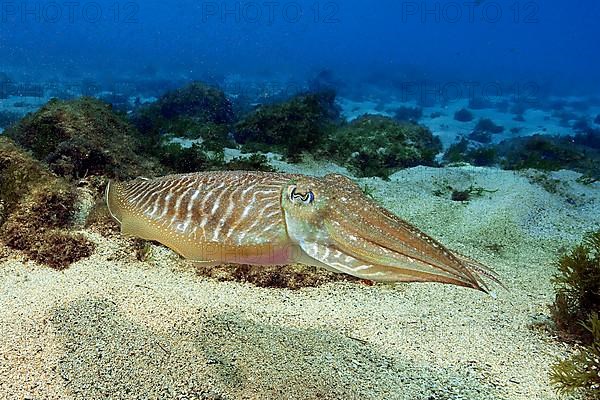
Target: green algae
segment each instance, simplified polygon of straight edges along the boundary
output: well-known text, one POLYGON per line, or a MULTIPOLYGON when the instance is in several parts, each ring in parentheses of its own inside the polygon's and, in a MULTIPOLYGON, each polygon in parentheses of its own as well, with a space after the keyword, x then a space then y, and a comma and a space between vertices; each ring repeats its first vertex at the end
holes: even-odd
POLYGON ((344 126, 339 128, 329 137, 326 149, 326 153, 359 177, 377 176, 386 179, 396 170, 421 165, 435 165, 435 157, 442 148, 440 140, 436 137, 425 127, 409 123, 400 123, 387 117, 372 115, 365 115, 344 126))
POLYGON ((34 157, 47 163, 50 169, 57 174, 70 178, 79 178, 90 175, 101 175, 125 179, 154 172, 155 161, 139 155, 140 141, 135 128, 119 114, 114 113, 110 105, 93 98, 84 97, 76 100, 65 101, 53 99, 35 113, 29 114, 5 133, 20 145, 31 151, 34 157))
POLYGON ((299 162, 303 152, 317 153, 322 147, 324 141, 333 128, 333 123, 336 117, 335 108, 335 93, 331 92, 299 95, 284 103, 262 106, 239 121, 235 126, 234 136, 237 142, 241 144, 243 150, 251 152, 261 151, 265 152, 272 151, 281 152, 289 161, 299 162))
POLYGON ((162 96, 154 103, 142 107, 132 116, 132 121, 145 139, 147 148, 159 147, 165 138, 180 137, 194 140, 201 139, 206 147, 211 150, 217 151, 234 144, 229 136, 230 126, 233 121, 233 105, 221 89, 199 82, 193 82, 183 87, 169 92, 162 96))
POLYGON ((0 238, 8 247, 21 251, 31 259, 57 269, 61 269, 82 258, 91 255, 95 246, 82 235, 69 232, 76 209, 77 195, 75 187, 67 181, 51 173, 44 165, 6 138, 0 138, 0 202, 3 206, 0 218, 1 231, 0 238))

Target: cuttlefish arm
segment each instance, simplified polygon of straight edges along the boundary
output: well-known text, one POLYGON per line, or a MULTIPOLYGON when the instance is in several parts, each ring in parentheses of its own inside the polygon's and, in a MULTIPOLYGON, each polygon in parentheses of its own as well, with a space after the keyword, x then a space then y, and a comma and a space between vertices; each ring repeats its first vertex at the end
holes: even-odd
POLYGON ((126 183, 109 183, 105 197, 111 214, 121 225, 122 233, 161 242, 191 260, 210 263, 241 263, 261 265, 280 265, 297 262, 317 266, 371 280, 389 282, 440 282, 488 291, 482 276, 499 283, 497 276, 485 266, 452 252, 435 240, 367 198, 356 184, 341 175, 329 175, 321 179, 300 175, 233 171, 174 175, 150 180, 139 179, 126 183))

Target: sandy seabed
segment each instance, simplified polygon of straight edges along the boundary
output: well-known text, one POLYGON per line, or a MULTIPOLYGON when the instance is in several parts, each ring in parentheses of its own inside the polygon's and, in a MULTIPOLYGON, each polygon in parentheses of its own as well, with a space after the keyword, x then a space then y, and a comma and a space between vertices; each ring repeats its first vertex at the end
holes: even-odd
MULTIPOLYGON (((220 282, 197 275, 194 268, 163 247, 153 245, 151 259, 140 263, 124 244, 125 239, 104 237, 93 231, 83 232, 98 245, 95 254, 60 273, 24 260, 20 255, 0 247, 0 398, 6 399, 435 399, 558 399, 548 380, 549 366, 559 357, 568 356, 574 349, 558 341, 548 325, 553 292, 551 283, 556 255, 578 242, 584 233, 599 226, 600 186, 576 183, 579 174, 563 171, 541 178, 538 172, 517 173, 488 168, 461 167, 439 169, 420 167, 395 173, 387 183, 375 178, 359 180, 373 188, 374 197, 383 205, 451 247, 496 269, 509 291, 498 289, 496 298, 473 290, 438 284, 366 285, 343 281, 295 291, 261 288, 246 283, 220 282), (470 185, 488 190, 466 203, 451 201, 448 187, 466 190, 470 185)), ((278 168, 319 175, 338 168, 325 165, 284 166, 278 168)))

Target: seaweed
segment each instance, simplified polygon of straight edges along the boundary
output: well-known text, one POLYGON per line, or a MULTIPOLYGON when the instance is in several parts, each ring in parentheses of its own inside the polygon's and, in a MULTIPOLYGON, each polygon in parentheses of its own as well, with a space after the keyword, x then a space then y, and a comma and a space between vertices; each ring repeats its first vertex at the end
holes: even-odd
POLYGON ((339 274, 327 271, 320 268, 296 264, 283 266, 257 266, 241 264, 224 264, 213 267, 196 266, 196 270, 198 275, 214 278, 220 281, 230 281, 247 282, 259 287, 297 290, 306 287, 311 287, 320 286, 329 282, 346 281, 356 282, 360 279, 344 274, 339 274))
POLYGON ((470 201, 473 196, 480 197, 485 193, 494 193, 498 191, 498 189, 493 190, 482 188, 484 187, 477 187, 472 185, 465 190, 460 190, 450 187, 447 188, 451 190, 451 200, 458 202, 466 202, 470 201))
POLYGON ((510 129, 510 132, 515 135, 517 135, 524 129, 521 127, 514 127, 510 129))
POLYGON ((563 127, 569 127, 571 126, 571 122, 572 120, 576 120, 579 118, 578 115, 572 112, 563 110, 562 109, 558 109, 553 111, 552 110, 551 117, 559 119, 559 124, 563 127))
POLYGON ((560 257, 557 263, 558 273, 554 276, 553 281, 556 293, 556 299, 551 309, 553 317, 559 329, 565 333, 582 337, 586 342, 590 342, 593 338, 578 322, 586 319, 592 312, 600 312, 600 230, 588 235, 581 244, 577 245, 570 253, 560 257))
POLYGON ((6 134, 22 146, 31 151, 37 159, 47 162, 53 172, 69 178, 78 178, 89 175, 101 175, 123 179, 154 173, 156 161, 149 157, 140 155, 140 142, 137 131, 121 116, 113 112, 111 106, 96 99, 84 97, 76 100, 64 101, 53 99, 36 112, 28 115, 18 123, 7 130, 6 134))
POLYGON ((0 201, 3 205, 3 211, 0 215, 0 225, 5 217, 15 206, 34 186, 39 184, 52 178, 50 172, 46 170, 43 165, 22 149, 17 146, 13 141, 8 138, 0 136, 0 201))
POLYGON ((454 119, 460 122, 469 122, 473 120, 474 118, 473 113, 469 110, 465 108, 463 108, 457 111, 456 111, 454 115, 454 119))
POLYGON ((411 122, 415 123, 421 119, 423 114, 422 108, 418 107, 410 107, 402 106, 395 112, 394 119, 403 122, 411 122))
POLYGON ((551 367, 550 380, 559 392, 563 394, 569 394, 577 391, 581 392, 589 399, 600 400, 600 320, 597 312, 593 312, 589 316, 586 322, 580 324, 583 329, 585 329, 592 338, 592 342, 582 347, 572 356, 566 360, 562 360, 555 364, 551 367))
POLYGON ((580 145, 589 147, 600 150, 600 129, 591 129, 591 128, 584 132, 578 133, 573 137, 574 143, 580 145))
POLYGON ((488 132, 484 131, 475 130, 468 135, 468 139, 469 139, 473 141, 485 144, 487 144, 491 143, 492 139, 492 135, 488 132))
POLYGON ((534 135, 526 138, 516 138, 501 142, 496 148, 499 156, 503 158, 502 164, 503 168, 517 170, 531 168, 542 170, 548 170, 571 169, 585 174, 593 178, 600 178, 600 151, 591 147, 575 143, 574 138, 543 135, 534 135))
POLYGON ((372 186, 368 184, 364 184, 361 188, 364 195, 372 199, 374 199, 375 187, 372 186))
POLYGON ((0 138, 0 204, 2 204, 0 216, 1 233, 0 238, 9 247, 22 251, 32 259, 55 268, 60 269, 92 253, 94 245, 79 234, 74 234, 68 231, 72 223, 76 208, 77 196, 76 188, 68 182, 54 175, 42 164, 7 138, 0 138))
POLYGON ((236 157, 231 160, 224 165, 224 169, 229 170, 258 171, 269 172, 276 172, 276 168, 270 165, 268 158, 262 154, 252 154, 247 157, 236 157))
POLYGON ((446 151, 444 155, 444 160, 449 163, 468 163, 477 166, 492 166, 498 163, 498 157, 496 149, 494 146, 487 146, 473 145, 467 138, 461 138, 459 141, 451 145, 446 151))
POLYGON ((226 124, 232 122, 233 118, 231 103, 222 91, 217 88, 207 85, 201 82, 193 82, 183 87, 169 92, 162 96, 156 104, 159 108, 160 115, 166 119, 170 119, 181 116, 189 116, 203 122, 211 122, 217 124, 226 124))
POLYGON ((175 173, 186 173, 198 171, 213 170, 223 166, 224 162, 224 155, 223 151, 214 152, 207 150, 203 144, 198 144, 194 143, 191 147, 184 147, 177 143, 169 143, 158 148, 156 153, 160 163, 175 173))
POLYGON ((206 148, 215 151, 222 151, 224 147, 235 145, 229 136, 230 128, 234 118, 232 102, 227 98, 224 92, 215 87, 196 81, 181 88, 169 91, 162 96, 154 103, 140 107, 131 117, 133 123, 143 136, 146 150, 150 153, 155 154, 157 150, 163 143, 166 138, 179 137, 196 140, 200 138, 206 148))
POLYGON ((482 132, 492 134, 498 134, 503 132, 505 128, 502 126, 496 125, 491 119, 485 118, 481 118, 478 122, 474 129, 474 132, 482 132))
POLYGON ((31 259, 56 269, 63 269, 72 263, 91 255, 95 246, 81 234, 75 234, 68 231, 75 210, 76 194, 75 190, 65 182, 57 179, 35 187, 24 198, 6 220, 2 227, 2 239, 6 245, 14 249, 22 251, 31 259))
POLYGON ((590 131, 591 129, 587 119, 584 117, 582 117, 578 119, 573 123, 572 128, 576 133, 584 133, 590 131))
POLYGON ((440 140, 431 133, 426 127, 409 123, 400 123, 388 117, 371 115, 367 114, 336 130, 329 138, 325 153, 360 177, 378 176, 386 180, 395 170, 421 165, 435 165, 435 157, 443 149, 440 140))
POLYGON ((262 106, 244 118, 235 125, 234 137, 237 142, 243 145, 242 149, 249 152, 264 151, 279 151, 291 162, 299 162, 303 152, 317 153, 333 126, 334 122, 338 115, 336 111, 334 91, 299 95, 284 103, 262 106))

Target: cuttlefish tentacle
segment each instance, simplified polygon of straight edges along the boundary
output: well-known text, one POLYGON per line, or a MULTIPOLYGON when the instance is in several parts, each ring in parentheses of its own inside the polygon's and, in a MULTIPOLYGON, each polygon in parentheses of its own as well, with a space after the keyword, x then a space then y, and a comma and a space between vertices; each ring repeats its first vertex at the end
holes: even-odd
POLYGON ((122 233, 160 242, 193 261, 208 263, 239 263, 261 265, 280 265, 298 262, 377 281, 425 281, 446 283, 488 291, 482 276, 499 283, 497 275, 481 264, 451 251, 432 238, 369 199, 355 183, 340 175, 330 175, 320 178, 289 174, 231 171, 174 175, 153 179, 139 178, 126 183, 109 182, 106 191, 106 199, 110 213, 121 225, 122 233))

